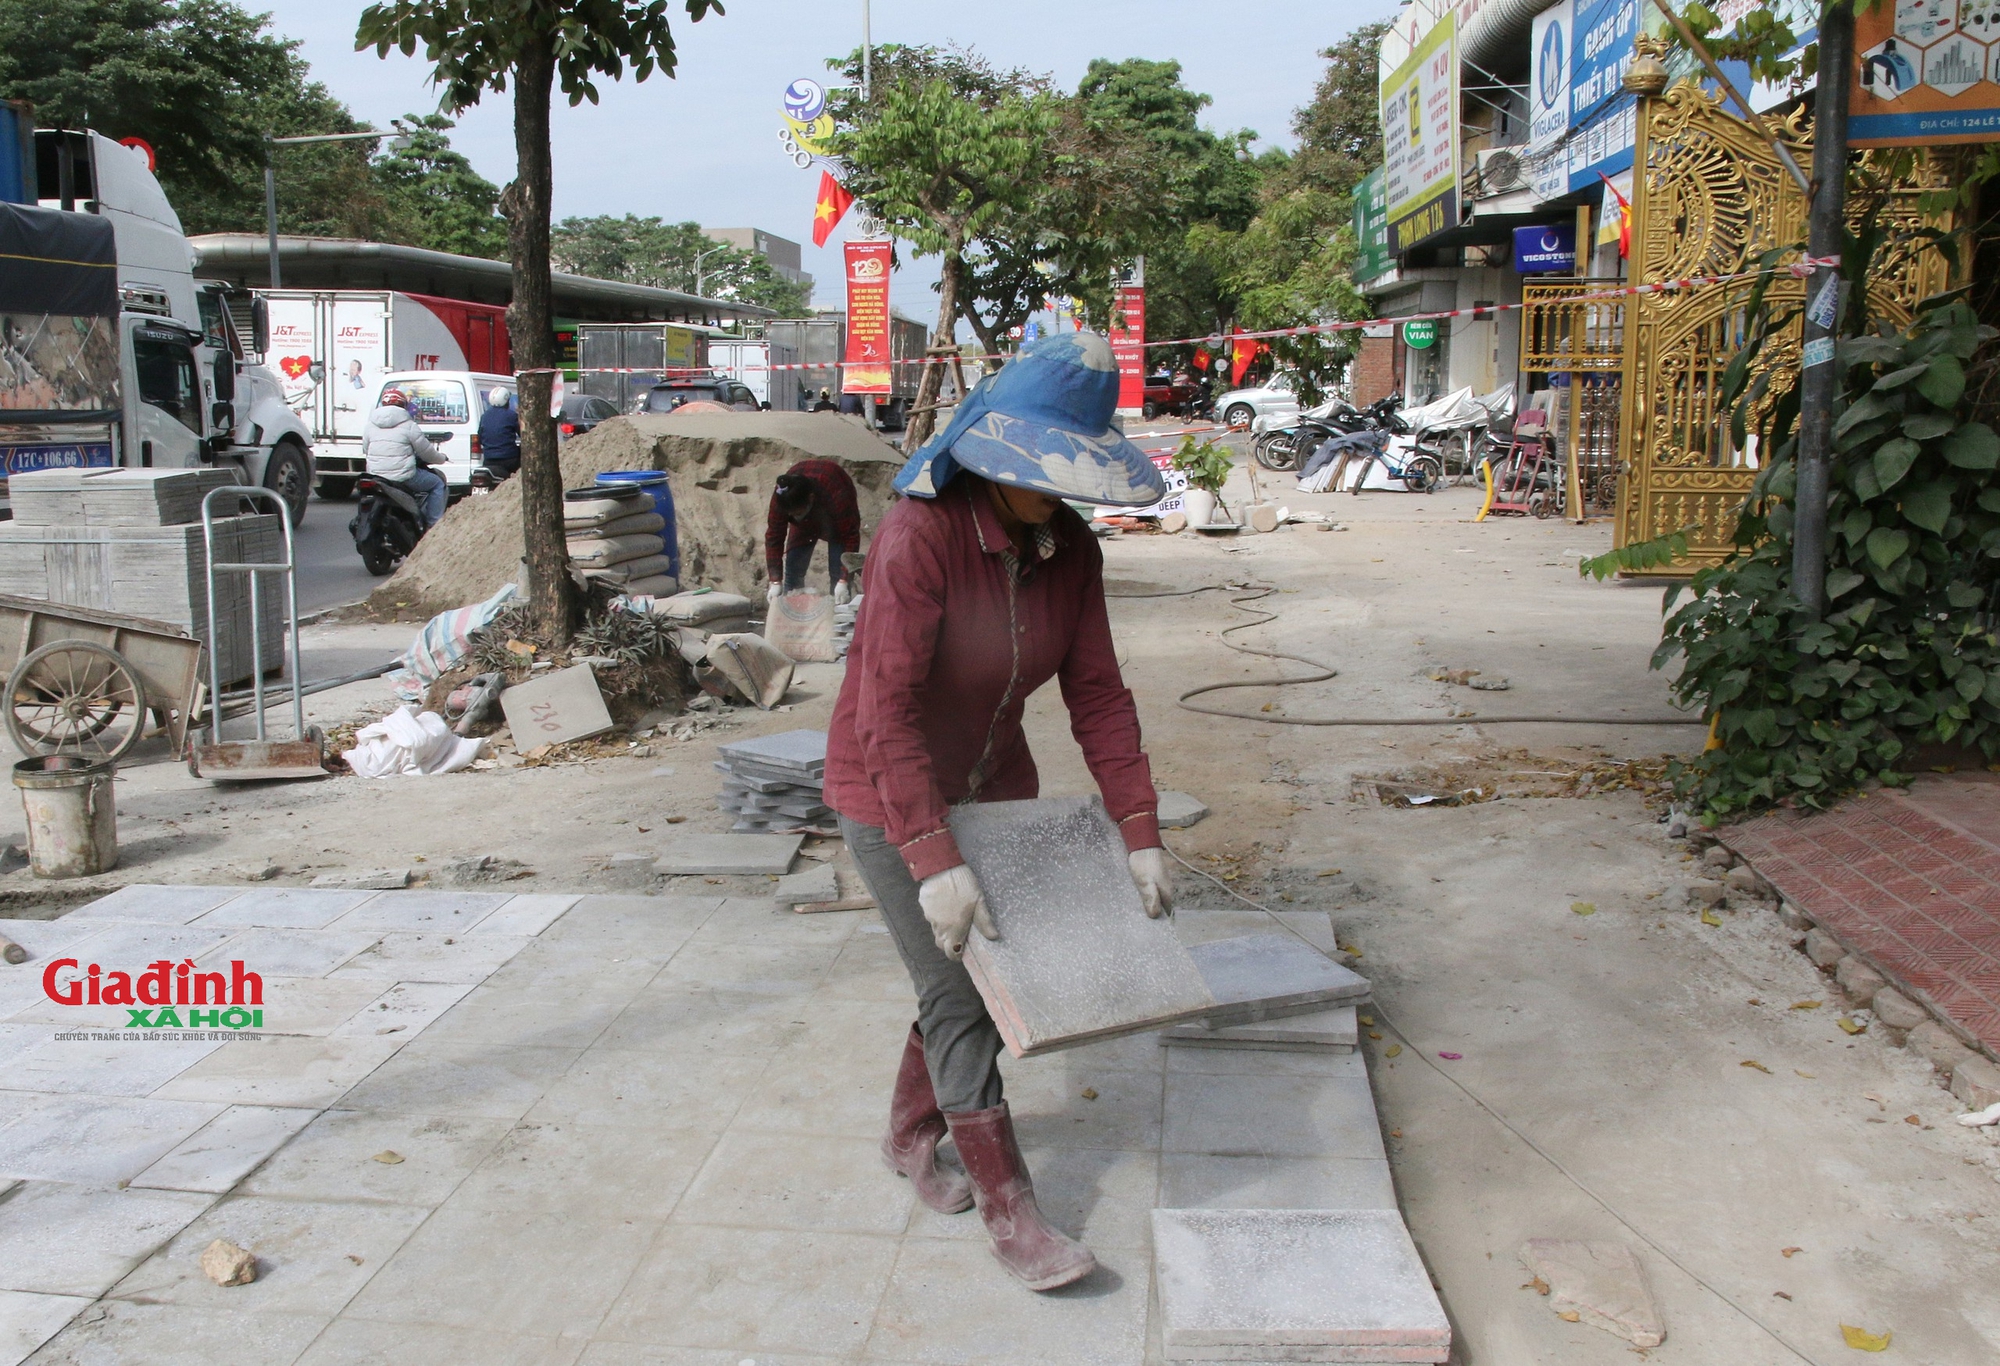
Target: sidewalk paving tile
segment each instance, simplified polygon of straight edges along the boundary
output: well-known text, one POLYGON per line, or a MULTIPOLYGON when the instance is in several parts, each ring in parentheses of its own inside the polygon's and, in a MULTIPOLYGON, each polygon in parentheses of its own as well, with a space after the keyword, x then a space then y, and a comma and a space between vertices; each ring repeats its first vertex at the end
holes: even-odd
MULTIPOLYGON (((587 1340, 580 1336, 568 1340, 551 1336, 490 1333, 468 1328, 399 1323, 386 1325, 343 1317, 332 1322, 295 1366, 402 1366, 406 1363, 424 1366, 576 1366, 587 1340)), ((740 1366, 740 1357, 731 1359, 726 1366, 740 1366)), ((760 1362, 758 1366, 781 1366, 772 1362, 760 1362)), ((656 1357, 650 1366, 661 1366, 656 1357)))
POLYGON ((1202 1017, 1202 1023, 1214 1029, 1325 1011, 1331 1005, 1349 1005, 1369 998, 1370 986, 1366 978, 1332 961, 1324 954, 1286 933, 1266 933, 1219 939, 1193 946, 1187 951, 1219 1005, 1202 1017))
POLYGON ((276 1200, 258 1197, 231 1197, 219 1201, 125 1277, 109 1293, 111 1298, 144 1303, 178 1304, 228 1316, 253 1299, 256 1312, 332 1317, 374 1276, 430 1212, 425 1208, 373 1202, 276 1200), (201 1250, 218 1237, 250 1250, 258 1259, 255 1295, 241 1295, 213 1283, 199 1268, 201 1250))
POLYGON ((698 982, 656 982, 635 995, 597 1042, 601 1047, 657 1052, 712 1052, 743 1056, 769 1056, 807 1033, 809 1014, 800 1009, 801 997, 709 988, 698 982))
POLYGON ((742 1106, 735 1116, 739 1125, 762 1131, 880 1139, 886 1121, 897 1063, 908 1025, 887 1040, 876 1055, 857 1048, 845 1053, 824 1047, 820 1031, 781 1052, 767 1064, 734 1077, 733 1086, 742 1106))
POLYGON ((227 1314, 183 1305, 149 1305, 108 1299, 81 1316, 35 1355, 35 1366, 290 1366, 329 1322, 325 1317, 263 1313, 241 1308, 227 1314))
POLYGON ((454 1117, 465 1115, 518 1121, 579 1056, 578 1049, 437 1043, 426 1040, 405 1049, 344 1097, 341 1108, 454 1117))
MULTIPOLYGON (((352 1014, 330 1032, 330 1037, 398 1037, 407 1039, 421 1032, 449 1011, 477 987, 466 983, 399 982, 352 1014)), ((365 987, 373 983, 354 982, 346 985, 365 987)))
POLYGON ((213 1202, 211 1196, 178 1192, 129 1190, 53 1182, 26 1182, 8 1195, 0 1223, 0 1289, 73 1296, 98 1296, 197 1217, 213 1202))
POLYGON ((330 975, 342 978, 362 978, 387 981, 481 982, 531 942, 526 936, 450 934, 439 932, 391 932, 330 975))
POLYGON ((718 895, 711 897, 616 895, 587 895, 542 933, 541 942, 554 946, 574 946, 615 952, 618 945, 650 949, 664 943, 670 951, 715 913, 725 899, 718 895))
POLYGON ((103 920, 79 919, 76 912, 52 920, 0 918, 0 935, 22 946, 29 954, 28 961, 20 967, 31 969, 37 983, 41 969, 50 958, 63 956, 67 946, 99 933, 106 928, 103 920))
POLYGON ((681 1200, 672 1222, 759 1228, 894 1235, 903 1232, 915 1203, 910 1183, 885 1169, 879 1151, 880 1140, 732 1131, 722 1137, 681 1200))
POLYGON ((86 924, 104 921, 130 921, 183 925, 214 910, 235 898, 243 891, 240 887, 132 884, 76 909, 61 918, 65 923, 86 924))
MULTIPOLYGON (((602 1126, 628 1125, 660 1130, 696 1130, 718 1134, 737 1117, 749 1087, 766 1065, 764 1058, 702 1051, 667 1054, 596 1046, 587 1050, 563 1075, 554 1080, 524 1118, 527 1123, 602 1126)), ((876 1116, 878 1129, 886 1108, 886 1094, 876 1116)))
POLYGON ((325 1037, 385 994, 381 982, 364 980, 334 980, 323 978, 294 978, 268 975, 264 977, 264 1020, 262 1033, 325 1037))
POLYGON ((34 1096, 28 1105, 7 1102, 24 1093, 0 1094, 0 1115, 17 1108, 19 1112, 0 1132, 0 1178, 110 1185, 136 1176, 224 1111, 225 1105, 186 1100, 68 1095, 34 1096))
POLYGON ((87 1093, 99 1096, 146 1097, 224 1045, 222 1041, 165 1039, 87 1039, 53 1038, 44 1026, 42 1043, 14 1056, 5 1076, 9 1088, 46 1093, 87 1093))
POLYGON ((507 1134, 512 1121, 488 1118, 403 1115, 341 1109, 323 1111, 238 1187, 239 1193, 302 1200, 368 1200, 427 1207, 441 1205, 507 1134), (405 1159, 393 1164, 374 1160, 387 1151, 405 1159))
POLYGON ((509 1130, 451 1196, 450 1209, 523 1214, 562 1214, 599 1220, 635 1221, 654 1227, 667 1218, 714 1148, 715 1134, 707 1130, 657 1130, 647 1126, 597 1126, 545 1123, 526 1119, 509 1130))
POLYGON ((676 1223, 664 1228, 597 1329, 598 1338, 668 1347, 704 1347, 739 1352, 739 1358, 786 1352, 853 1357, 864 1345, 897 1256, 898 1239, 857 1234, 733 1228, 676 1223))
POLYGON ((379 892, 333 921, 331 928, 350 930, 391 930, 453 934, 469 931, 508 902, 508 894, 451 891, 401 890, 379 892))
POLYGON ((1163 1146, 1167 1152, 1226 1153, 1270 1157, 1324 1158, 1384 1156, 1379 1125, 1366 1079, 1242 1075, 1168 1075, 1163 1146))
POLYGON ((401 1045, 400 1038, 323 1038, 273 1035, 259 1040, 231 1041, 156 1092, 157 1098, 243 1104, 322 1108, 331 1105, 392 1056, 401 1045))
POLYGON ((196 971, 229 973, 231 962, 241 961, 247 970, 263 977, 278 976, 320 979, 381 939, 380 932, 333 929, 321 930, 253 928, 196 959, 196 971))
POLYGON ((314 1119, 315 1110, 278 1107, 232 1106, 129 1182, 132 1188, 168 1189, 223 1195, 314 1119))
POLYGON ((480 921, 474 928, 480 934, 496 933, 533 936, 540 935, 582 899, 580 895, 530 893, 510 896, 504 904, 480 921))
POLYGON ((804 835, 686 833, 669 838, 663 846, 654 866, 656 873, 667 876, 718 875, 782 875, 789 872, 804 835))
POLYGON ((1830 811, 1815 814, 1773 813, 1723 830, 1722 842, 1851 952, 1859 953, 1901 990, 1940 1012, 1991 1052, 2000 1052, 2000 779, 1988 773, 1921 776, 1906 792, 1880 792, 1846 801, 1830 811))
POLYGON ((1388 1162, 1381 1158, 1301 1159, 1191 1153, 1169 1153, 1162 1155, 1159 1203, 1162 1208, 1202 1208, 1399 1209, 1388 1162))
POLYGON ((322 928, 376 894, 368 891, 278 887, 267 887, 246 891, 200 919, 205 926, 244 926, 315 929, 322 928))
POLYGON ((1006 1092, 1019 1139, 1023 1145, 1158 1149, 1161 1135, 1162 1080, 1160 1074, 1065 1067, 1059 1058, 1048 1058, 1038 1068, 1016 1064, 1005 1072, 1006 1092), (1096 1092, 1095 1098, 1083 1096, 1086 1089, 1096 1092))
POLYGON ((77 1314, 88 1308, 93 1301, 89 1298, 0 1290, 0 1366, 16 1366, 57 1333, 77 1314))

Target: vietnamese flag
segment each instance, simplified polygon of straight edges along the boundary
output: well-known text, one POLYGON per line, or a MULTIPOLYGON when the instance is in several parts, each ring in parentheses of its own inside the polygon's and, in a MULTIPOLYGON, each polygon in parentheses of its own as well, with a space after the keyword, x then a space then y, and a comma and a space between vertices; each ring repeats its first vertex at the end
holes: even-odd
POLYGON ((823 169, 814 218, 812 239, 815 247, 823 247, 834 228, 853 202, 853 196, 828 172, 823 169))

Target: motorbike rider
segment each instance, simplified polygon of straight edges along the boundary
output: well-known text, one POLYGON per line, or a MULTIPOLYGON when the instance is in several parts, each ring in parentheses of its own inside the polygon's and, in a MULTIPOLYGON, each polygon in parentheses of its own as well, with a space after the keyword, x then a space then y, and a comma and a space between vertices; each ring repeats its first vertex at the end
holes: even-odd
POLYGON ((480 419, 478 431, 481 462, 493 475, 496 483, 504 480, 518 471, 520 463, 520 431, 518 414, 513 405, 513 394, 505 388, 496 386, 487 395, 487 407, 480 419))
POLYGON ((444 463, 444 457, 418 427, 410 398, 400 389, 390 388, 381 395, 380 406, 369 415, 363 447, 368 473, 379 479, 403 485, 420 498, 424 531, 435 524, 444 514, 447 503, 447 486, 443 477, 428 467, 444 463))

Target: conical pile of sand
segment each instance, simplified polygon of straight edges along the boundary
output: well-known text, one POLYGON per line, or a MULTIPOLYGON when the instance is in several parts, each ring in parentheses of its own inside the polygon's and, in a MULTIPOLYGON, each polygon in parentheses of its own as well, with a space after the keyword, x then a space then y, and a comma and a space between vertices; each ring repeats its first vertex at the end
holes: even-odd
MULTIPOLYGON (((683 588, 708 586, 761 599, 766 580, 762 543, 768 506, 776 478, 802 459, 837 459, 855 480, 865 536, 871 536, 890 499, 890 484, 904 457, 855 419, 832 413, 723 413, 617 417, 566 443, 561 453, 565 489, 590 485, 601 472, 650 469, 667 471, 675 503, 683 588)), ((416 620, 485 599, 503 583, 518 580, 524 551, 519 479, 511 479, 487 496, 462 500, 426 535, 403 565, 368 601, 373 612, 416 620)))

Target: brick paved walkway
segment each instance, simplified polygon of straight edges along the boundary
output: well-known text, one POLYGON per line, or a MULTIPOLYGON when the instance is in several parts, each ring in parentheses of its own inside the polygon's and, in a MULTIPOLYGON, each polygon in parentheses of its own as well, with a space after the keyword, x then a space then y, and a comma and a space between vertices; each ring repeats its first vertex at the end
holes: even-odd
POLYGON ((1820 814, 1775 813, 1724 831, 1721 841, 1850 950, 1873 964, 1900 988, 1942 1014, 1991 1053, 2000 1055, 2000 776, 1985 773, 1921 777, 1907 792, 1877 792, 1820 814))

